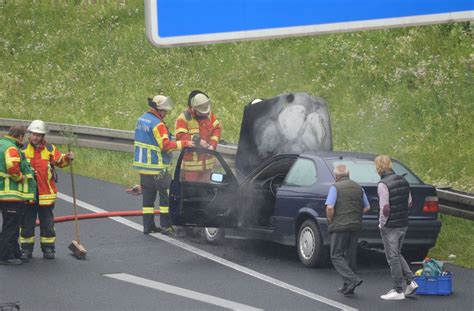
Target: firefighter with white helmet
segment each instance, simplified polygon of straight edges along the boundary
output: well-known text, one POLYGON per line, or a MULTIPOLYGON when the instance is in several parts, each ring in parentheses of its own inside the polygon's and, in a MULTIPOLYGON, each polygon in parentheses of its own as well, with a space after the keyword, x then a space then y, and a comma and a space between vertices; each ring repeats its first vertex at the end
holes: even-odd
MULTIPOLYGON (((208 95, 198 90, 194 90, 189 94, 188 103, 188 109, 179 115, 176 121, 176 133, 177 139, 188 139, 195 140, 200 142, 200 146, 212 150, 216 150, 219 141, 221 136, 221 126, 219 121, 211 110, 211 101, 208 95)), ((215 158, 204 154, 189 153, 184 155, 182 167, 184 179, 188 181, 209 181, 211 170, 215 163, 215 158)))
POLYGON ((171 180, 170 170, 171 160, 171 152, 174 150, 180 150, 185 147, 193 147, 194 143, 189 140, 174 141, 172 136, 164 120, 169 111, 173 109, 173 103, 170 97, 161 95, 157 95, 152 99, 148 97, 149 110, 138 119, 135 129, 134 156, 133 167, 139 171, 140 177, 140 184, 143 195, 143 233, 148 234, 154 232, 172 233, 173 229, 169 217, 169 202, 168 191, 171 180), (157 192, 159 193, 160 223, 161 227, 156 226, 154 220, 155 203, 157 192))
POLYGON ((37 218, 39 218, 40 224, 40 243, 44 258, 49 259, 55 259, 55 244, 56 236, 54 226, 54 216, 53 212, 57 195, 57 186, 56 188, 57 176, 54 167, 67 167, 74 158, 74 154, 71 152, 64 154, 60 152, 56 146, 46 141, 45 136, 48 131, 46 123, 40 120, 35 120, 28 126, 29 140, 22 150, 26 158, 35 172, 37 184, 37 200, 33 205, 27 208, 23 217, 21 227, 20 241, 23 254, 22 259, 27 260, 32 258, 35 240, 35 223, 37 218))

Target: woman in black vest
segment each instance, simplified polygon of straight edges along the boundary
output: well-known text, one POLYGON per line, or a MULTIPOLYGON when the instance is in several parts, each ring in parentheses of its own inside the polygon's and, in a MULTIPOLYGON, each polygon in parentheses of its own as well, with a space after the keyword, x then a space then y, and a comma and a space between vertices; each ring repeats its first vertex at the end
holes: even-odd
POLYGON ((403 176, 397 175, 393 172, 391 158, 385 155, 381 155, 375 158, 376 169, 381 178, 377 188, 380 209, 379 224, 380 231, 388 264, 389 264, 394 285, 395 287, 380 297, 384 300, 403 300, 407 296, 413 294, 418 286, 413 279, 413 274, 402 254, 401 251, 408 226, 408 211, 412 204, 409 184, 403 176), (405 292, 403 289, 403 279, 406 283, 406 287, 405 292))

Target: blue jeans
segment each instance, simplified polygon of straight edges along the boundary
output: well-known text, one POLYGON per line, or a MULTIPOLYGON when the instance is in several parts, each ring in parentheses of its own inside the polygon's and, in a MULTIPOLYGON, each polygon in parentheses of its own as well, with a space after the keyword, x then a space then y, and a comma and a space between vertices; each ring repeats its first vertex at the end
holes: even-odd
POLYGON ((401 228, 387 228, 383 227, 380 231, 384 247, 384 250, 388 264, 389 264, 392 278, 394 285, 394 289, 398 292, 403 292, 403 279, 408 285, 413 279, 413 274, 411 270, 406 261, 401 253, 401 248, 402 248, 404 239, 407 231, 407 227, 401 228))

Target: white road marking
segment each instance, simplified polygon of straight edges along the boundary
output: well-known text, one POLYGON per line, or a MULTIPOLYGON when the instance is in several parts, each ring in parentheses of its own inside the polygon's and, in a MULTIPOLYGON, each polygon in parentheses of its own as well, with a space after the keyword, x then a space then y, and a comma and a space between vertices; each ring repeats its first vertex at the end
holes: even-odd
POLYGON ((209 295, 197 292, 163 283, 147 279, 124 273, 120 273, 116 274, 104 274, 104 276, 150 288, 187 298, 203 302, 225 308, 233 310, 252 311, 262 311, 263 309, 256 308, 254 307, 209 295))
MULTIPOLYGON (((233 269, 240 272, 251 276, 295 293, 345 311, 357 311, 357 309, 306 290, 284 282, 269 276, 260 273, 212 254, 180 241, 158 233, 154 233, 149 235, 183 249, 233 269)), ((143 226, 122 217, 112 217, 113 220, 142 232, 143 230, 143 226)), ((77 205, 83 208, 97 213, 100 212, 109 212, 95 206, 79 200, 76 200, 77 205)), ((70 203, 73 203, 73 198, 62 193, 58 193, 58 198, 70 203)))

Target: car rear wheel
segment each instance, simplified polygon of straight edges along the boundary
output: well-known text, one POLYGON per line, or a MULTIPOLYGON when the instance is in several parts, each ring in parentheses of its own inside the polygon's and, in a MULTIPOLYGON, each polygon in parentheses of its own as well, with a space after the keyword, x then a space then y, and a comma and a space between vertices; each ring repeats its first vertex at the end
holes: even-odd
POLYGON ((297 245, 297 250, 300 260, 305 266, 310 267, 319 267, 325 262, 326 258, 326 251, 323 244, 322 238, 317 225, 313 220, 305 220, 300 227, 298 234, 297 245))
POLYGON ((203 234, 204 238, 208 243, 213 244, 219 244, 223 242, 225 233, 225 229, 223 228, 204 227, 206 228, 203 228, 203 234))

